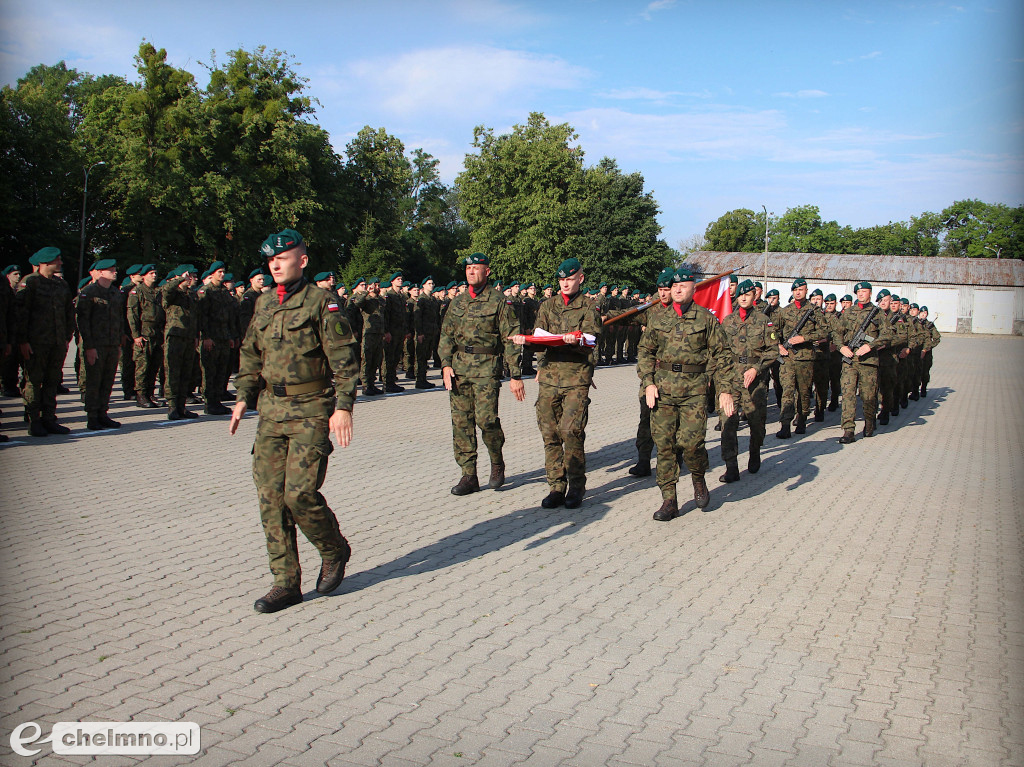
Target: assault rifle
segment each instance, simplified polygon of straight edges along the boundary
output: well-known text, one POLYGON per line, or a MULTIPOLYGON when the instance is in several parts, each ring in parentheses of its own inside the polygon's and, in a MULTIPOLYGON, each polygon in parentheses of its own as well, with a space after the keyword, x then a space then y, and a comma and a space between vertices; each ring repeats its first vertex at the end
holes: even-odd
POLYGON ((853 357, 842 357, 844 363, 851 365, 856 357, 856 349, 866 342, 875 341, 874 337, 868 336, 866 333, 868 327, 880 310, 879 305, 874 305, 868 315, 862 322, 848 344, 846 344, 854 353, 853 357))
MULTIPOLYGON (((602 325, 605 326, 627 319, 659 303, 659 299, 655 299, 644 304, 632 308, 624 312, 603 320, 602 325)), ((730 270, 700 282, 695 285, 695 293, 698 288, 720 279, 744 268, 746 265, 730 270)))
POLYGON ((800 334, 803 327, 818 307, 812 303, 811 303, 805 313, 803 314, 794 328, 793 332, 787 340, 783 342, 782 346, 787 350, 792 349, 792 339, 800 334))

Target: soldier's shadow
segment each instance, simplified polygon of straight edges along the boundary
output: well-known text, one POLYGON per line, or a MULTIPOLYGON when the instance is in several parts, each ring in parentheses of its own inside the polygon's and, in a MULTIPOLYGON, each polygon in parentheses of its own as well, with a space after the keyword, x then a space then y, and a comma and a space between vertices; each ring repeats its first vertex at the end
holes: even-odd
POLYGON ((907 410, 901 409, 899 415, 891 418, 890 423, 885 429, 889 431, 894 429, 920 426, 925 424, 928 417, 934 414, 935 410, 948 399, 950 395, 954 394, 955 390, 949 387, 937 387, 928 390, 928 394, 917 401, 909 401, 907 410))

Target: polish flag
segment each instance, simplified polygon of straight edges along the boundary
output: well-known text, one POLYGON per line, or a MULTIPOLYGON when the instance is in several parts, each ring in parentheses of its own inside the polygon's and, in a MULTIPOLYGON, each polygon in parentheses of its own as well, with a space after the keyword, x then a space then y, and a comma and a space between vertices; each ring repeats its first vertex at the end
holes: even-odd
POLYGON ((732 312, 732 300, 729 294, 730 277, 726 274, 716 282, 712 282, 699 286, 695 291, 693 299, 696 303, 710 311, 721 322, 726 316, 732 312))

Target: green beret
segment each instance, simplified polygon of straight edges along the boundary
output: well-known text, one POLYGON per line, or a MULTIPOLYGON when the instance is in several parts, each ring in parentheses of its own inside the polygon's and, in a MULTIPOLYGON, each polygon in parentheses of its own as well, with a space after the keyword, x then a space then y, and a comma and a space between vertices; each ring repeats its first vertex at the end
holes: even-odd
POLYGON ((851 302, 852 304, 853 299, 851 295, 847 294, 840 299, 841 302, 851 302))
POLYGON ((823 293, 821 289, 817 288, 810 294, 810 297, 819 296, 823 296, 823 293))
POLYGON ((264 275, 263 267, 258 267, 254 269, 249 273, 249 278, 250 280, 254 278, 259 275, 264 275))
POLYGON ((401 269, 392 273, 390 277, 388 278, 387 283, 389 284, 393 282, 398 278, 403 276, 401 269))
POLYGON ((663 287, 670 287, 674 273, 674 270, 670 268, 666 268, 660 272, 656 280, 656 286, 660 288, 663 287))
POLYGON ((464 261, 465 266, 481 264, 479 265, 489 265, 489 258, 485 253, 476 252, 466 257, 464 261))
POLYGON ((209 269, 208 269, 202 273, 201 277, 202 281, 209 277, 212 273, 213 272, 209 269))
POLYGON ((742 295, 746 293, 755 291, 755 285, 751 280, 747 279, 742 282, 738 284, 736 294, 737 296, 742 295))
POLYGON ((130 277, 125 277, 121 283, 121 287, 124 288, 128 287, 132 285, 132 281, 130 277))
POLYGON ((577 258, 570 258, 564 260, 559 266, 555 275, 560 279, 571 277, 581 271, 582 266, 577 258))
POLYGON ((158 287, 162 288, 166 283, 169 277, 166 277, 158 283, 158 287))
POLYGON ((771 297, 775 296, 776 297, 780 295, 778 290, 776 289, 772 289, 765 293, 766 297, 771 297))
POLYGON ((854 293, 855 293, 862 289, 872 290, 872 285, 866 281, 862 281, 855 284, 854 288, 854 293))
POLYGON ((459 281, 456 287, 467 286, 467 282, 464 280, 460 281, 459 281))
POLYGON ((423 289, 427 281, 434 281, 432 276, 429 275, 423 279, 419 285, 420 288, 423 289))
POLYGON ((608 283, 606 282, 601 282, 598 287, 598 290, 601 290, 600 289, 608 286, 608 283))
POLYGON ((499 290, 503 288, 503 283, 499 280, 495 280, 494 285, 495 288, 499 290))
POLYGON ((797 277, 793 282, 791 286, 791 290, 795 290, 798 287, 803 286, 807 286, 806 278, 801 277, 797 277))
POLYGON ((542 290, 551 288, 554 287, 550 284, 545 284, 542 289, 542 290))
POLYGON ((835 294, 833 293, 829 293, 831 294, 826 295, 824 299, 826 303, 831 302, 836 302, 837 299, 835 294))
POLYGON ((273 234, 266 238, 262 244, 260 250, 265 258, 270 258, 304 244, 304 241, 300 233, 287 227, 277 234, 273 234))
POLYGON ((901 304, 908 305, 909 307, 910 303, 910 302, 908 298, 905 297, 900 299, 901 304))
POLYGON ((380 284, 380 279, 375 277, 371 277, 368 281, 368 285, 380 284))
POLYGON ((353 289, 360 284, 365 284, 366 280, 362 277, 357 277, 351 282, 351 286, 353 289))
POLYGON ((185 264, 181 269, 181 274, 188 273, 194 275, 198 275, 199 271, 198 268, 191 264, 185 264))
POLYGON ((891 295, 889 291, 883 288, 884 289, 880 290, 876 297, 876 302, 887 296, 891 295))
POLYGON ((142 264, 133 264, 125 270, 125 276, 131 276, 141 272, 142 264))
POLYGON ((224 261, 216 260, 209 267, 208 272, 211 274, 219 269, 226 269, 226 265, 224 261))
POLYGON ((37 266, 54 262, 61 255, 61 251, 55 247, 44 247, 36 252, 29 260, 31 265, 37 266))
POLYGON ((738 282, 738 276, 735 274, 730 274, 729 279, 730 283, 735 284, 739 283, 738 282))
POLYGON ((413 287, 414 283, 411 283, 413 282, 407 280, 403 280, 401 287, 405 288, 409 288, 413 287))
POLYGON ((138 272, 137 272, 140 276, 144 276, 151 271, 156 273, 157 269, 155 264, 149 263, 151 264, 146 264, 139 268, 138 272))
POLYGON ((450 290, 457 287, 457 285, 456 281, 452 280, 445 286, 445 290, 450 290))
POLYGON ((921 306, 920 307, 920 311, 923 312, 928 312, 928 307, 923 305, 921 306))
POLYGON ((689 268, 683 266, 676 269, 672 282, 694 282, 695 280, 693 275, 689 268))
POLYGON ((508 286, 511 287, 509 288, 518 286, 521 284, 518 282, 513 282, 508 286))
POLYGON ((909 308, 916 309, 914 308, 919 309, 919 308, 918 304, 914 303, 911 303, 909 308))
POLYGON ((893 302, 898 302, 900 301, 900 297, 894 293, 890 295, 893 302))
POLYGON ((327 271, 323 271, 318 273, 314 277, 314 283, 317 282, 329 279, 331 272, 327 271))
POLYGON ((117 264, 115 259, 103 259, 95 262, 95 263, 92 267, 93 270, 101 270, 116 269, 117 264))
MULTIPOLYGON (((536 287, 535 283, 530 282, 524 286, 523 285, 523 290, 528 290, 528 289, 536 287)), ((595 293, 597 292, 595 288, 595 293)))
POLYGON ((756 288, 760 288, 763 289, 763 286, 761 282, 759 281, 755 281, 754 284, 756 288))
POLYGON ((13 264, 6 267, 2 272, 3 276, 9 275, 12 272, 16 271, 20 273, 20 269, 18 265, 13 264))
POLYGON ((79 281, 78 286, 79 291, 87 285, 92 282, 92 277, 84 277, 79 281))

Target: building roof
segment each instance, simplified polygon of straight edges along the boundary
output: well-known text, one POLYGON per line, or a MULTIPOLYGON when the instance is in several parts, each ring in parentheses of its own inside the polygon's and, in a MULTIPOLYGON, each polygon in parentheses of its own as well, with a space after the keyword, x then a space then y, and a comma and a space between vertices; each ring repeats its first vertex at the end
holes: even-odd
MULTIPOLYGON (((881 256, 877 255, 768 252, 768 278, 788 280, 801 276, 811 280, 825 280, 854 282, 866 279, 882 283, 916 284, 967 285, 1007 287, 1024 287, 1024 262, 1018 259, 881 256)), ((695 251, 687 257, 686 264, 706 275, 712 275, 735 269, 744 274, 764 275, 764 253, 742 253, 711 251, 695 251)))

